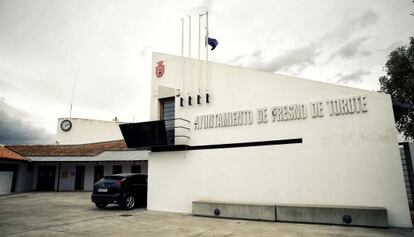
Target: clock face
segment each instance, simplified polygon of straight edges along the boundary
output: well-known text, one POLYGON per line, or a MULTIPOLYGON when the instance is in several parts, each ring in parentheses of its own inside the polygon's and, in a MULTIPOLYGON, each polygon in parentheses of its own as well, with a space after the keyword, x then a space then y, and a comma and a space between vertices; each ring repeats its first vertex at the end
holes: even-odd
POLYGON ((63 131, 69 131, 71 129, 72 125, 71 121, 69 120, 65 120, 63 121, 62 121, 60 126, 63 131))

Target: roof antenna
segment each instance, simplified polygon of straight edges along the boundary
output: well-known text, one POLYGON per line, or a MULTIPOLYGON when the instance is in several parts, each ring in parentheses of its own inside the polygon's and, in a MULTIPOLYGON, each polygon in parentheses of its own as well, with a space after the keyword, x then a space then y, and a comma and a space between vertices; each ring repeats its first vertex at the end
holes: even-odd
POLYGON ((70 115, 69 117, 71 120, 72 116, 72 108, 74 96, 76 86, 80 70, 79 67, 74 81, 74 83, 72 93, 70 107, 70 115))

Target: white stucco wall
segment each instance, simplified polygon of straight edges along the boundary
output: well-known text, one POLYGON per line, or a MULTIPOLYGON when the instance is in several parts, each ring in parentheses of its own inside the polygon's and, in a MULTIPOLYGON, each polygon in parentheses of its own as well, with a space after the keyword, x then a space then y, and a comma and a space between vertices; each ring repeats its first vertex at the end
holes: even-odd
MULTIPOLYGON (((59 191, 73 191, 75 187, 76 166, 85 166, 84 187, 84 191, 92 191, 94 182, 94 175, 96 162, 62 162, 61 166, 59 191), (62 175, 65 171, 67 175, 62 175)), ((55 187, 53 188, 56 190, 58 183, 58 177, 59 167, 58 163, 54 162, 37 162, 34 166, 33 172, 33 176, 26 176, 30 178, 24 182, 27 182, 24 187, 22 184, 22 188, 27 188, 27 190, 20 190, 16 188, 16 191, 30 191, 31 189, 36 190, 37 188, 38 171, 38 167, 42 165, 51 165, 56 167, 55 187)), ((104 175, 111 175, 112 171, 113 165, 122 165, 122 173, 127 173, 131 172, 131 167, 134 163, 132 160, 127 162, 99 162, 99 165, 104 165, 104 175)), ((141 166, 141 173, 146 174, 148 173, 148 161, 135 161, 135 164, 141 166)), ((20 185, 19 182, 17 188, 20 185)))
MULTIPOLYGON (((151 153, 149 159, 149 194, 148 209, 155 210, 181 212, 191 212, 191 202, 197 200, 209 200, 256 203, 313 204, 334 205, 371 206, 385 207, 388 211, 389 221, 392 226, 411 227, 402 169, 390 97, 384 94, 325 83, 217 64, 208 64, 208 82, 200 85, 208 85, 212 103, 206 104, 180 107, 176 98, 176 116, 191 120, 190 145, 201 145, 274 140, 296 138, 302 138, 304 142, 299 144, 264 146, 241 148, 151 153), (309 111, 307 119, 278 122, 273 122, 268 110, 269 123, 257 124, 257 108, 265 108, 302 103, 309 107, 310 102, 323 101, 325 111, 323 117, 312 118, 309 111), (250 110, 255 114, 254 123, 250 125, 194 130, 194 122, 197 116, 231 111, 250 110), (368 112, 329 116, 325 102, 330 99, 366 96, 368 112)), ((153 66, 160 60, 165 61, 165 73, 162 79, 152 77, 151 119, 155 120, 159 118, 158 86, 165 86, 182 90, 187 97, 186 87, 195 100, 197 88, 197 79, 189 83, 189 78, 198 78, 197 69, 206 65, 198 65, 196 60, 186 61, 184 66, 181 58, 169 55, 153 54, 153 66), (187 82, 183 84, 180 78, 187 78, 187 82)), ((206 87, 201 86, 203 95, 206 87)))
POLYGON ((93 190, 94 178, 94 174, 95 168, 94 170, 95 164, 86 164, 85 167, 84 188, 84 190, 87 191, 91 191, 93 190))
POLYGON ((57 128, 56 141, 60 144, 75 144, 90 143, 107 141, 123 139, 121 132, 119 128, 119 123, 110 121, 93 120, 89 119, 75 118, 58 118, 57 128), (61 122, 67 119, 72 122, 72 128, 68 131, 63 131, 60 126, 61 122))
POLYGON ((19 165, 18 177, 17 178, 16 192, 23 192, 32 191, 33 182, 34 166, 33 164, 25 163, 19 165), (31 169, 28 168, 28 166, 31 166, 31 169))
POLYGON ((69 191, 74 190, 75 185, 76 169, 76 164, 72 163, 63 163, 61 166, 60 181, 59 190, 62 191, 69 191), (65 173, 66 175, 64 176, 61 174, 65 173))
MULTIPOLYGON (((414 142, 409 142, 409 148, 412 162, 414 162, 414 142)), ((414 170, 414 164, 413 166, 413 172, 414 170)))

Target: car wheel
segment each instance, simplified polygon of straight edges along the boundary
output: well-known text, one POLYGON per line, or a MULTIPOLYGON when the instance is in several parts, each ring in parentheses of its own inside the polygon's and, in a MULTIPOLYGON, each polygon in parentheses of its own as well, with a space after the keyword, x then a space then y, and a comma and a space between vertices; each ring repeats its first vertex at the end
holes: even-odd
POLYGON ((135 206, 135 200, 133 196, 129 195, 128 195, 125 200, 124 204, 124 208, 128 210, 130 210, 134 208, 135 206))
POLYGON ((96 207, 101 208, 102 209, 106 207, 108 205, 105 203, 95 203, 96 207))

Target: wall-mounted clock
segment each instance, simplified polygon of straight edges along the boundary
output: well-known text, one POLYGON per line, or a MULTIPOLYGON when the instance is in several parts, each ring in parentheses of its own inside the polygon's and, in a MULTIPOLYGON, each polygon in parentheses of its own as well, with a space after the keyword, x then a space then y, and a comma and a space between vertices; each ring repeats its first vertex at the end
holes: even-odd
POLYGON ((60 125, 61 129, 64 131, 69 131, 71 129, 72 125, 71 121, 69 120, 63 120, 60 125))

